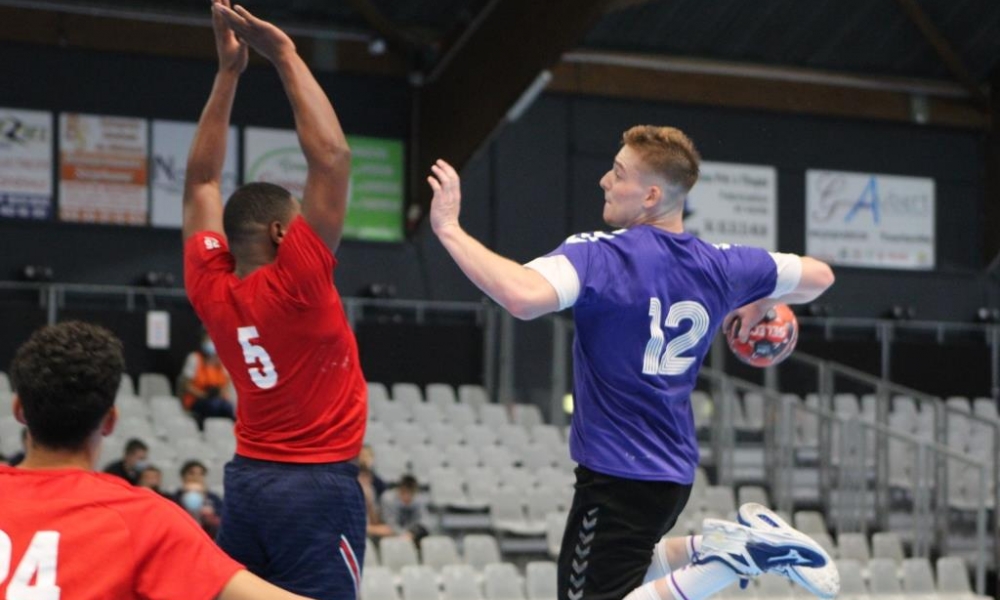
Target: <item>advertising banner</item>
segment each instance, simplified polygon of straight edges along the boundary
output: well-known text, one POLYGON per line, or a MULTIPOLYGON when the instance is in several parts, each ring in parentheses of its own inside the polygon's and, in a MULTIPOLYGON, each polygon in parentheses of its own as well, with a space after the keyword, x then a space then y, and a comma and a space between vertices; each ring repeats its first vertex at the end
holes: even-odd
MULTIPOLYGON (((182 213, 183 191, 188 153, 197 127, 197 123, 160 120, 154 120, 152 124, 152 154, 150 164, 151 196, 151 209, 150 224, 156 227, 171 228, 180 228, 182 224, 182 213)), ((237 182, 238 135, 236 127, 230 127, 227 140, 227 152, 223 168, 221 192, 224 203, 236 188, 237 182)))
POLYGON ((701 163, 699 180, 689 194, 686 207, 689 214, 685 221, 685 230, 711 243, 725 243, 761 247, 770 251, 777 251, 777 176, 775 167, 705 161, 701 163))
POLYGON ((61 113, 60 117, 59 216, 63 221, 132 225, 146 225, 148 221, 148 148, 147 121, 143 119, 122 117, 61 113))
MULTIPOLYGON (((348 197, 348 208, 343 233, 345 239, 373 241, 399 241, 403 239, 403 222, 404 178, 403 143, 399 140, 354 136, 347 136, 353 154, 348 197)), ((244 181, 265 181, 283 186, 298 198, 302 197, 307 171, 306 163, 294 131, 248 127, 244 131, 244 181)))
POLYGON ((49 112, 0 108, 0 218, 49 219, 53 212, 53 115, 49 112))
POLYGON ((833 264, 860 267, 929 270, 935 268, 935 184, 934 179, 820 170, 808 170, 806 176, 806 253, 833 264))

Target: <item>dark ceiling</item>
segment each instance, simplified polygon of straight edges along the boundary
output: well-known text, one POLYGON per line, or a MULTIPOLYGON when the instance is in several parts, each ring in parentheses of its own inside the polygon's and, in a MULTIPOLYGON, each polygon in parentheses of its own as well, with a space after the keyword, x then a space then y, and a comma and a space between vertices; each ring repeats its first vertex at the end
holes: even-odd
MULTIPOLYGON (((921 10, 944 44, 952 48, 956 59, 976 83, 985 83, 1000 58, 1000 0, 620 0, 586 36, 581 46, 586 49, 803 68, 884 76, 903 76, 955 81, 955 69, 948 67, 926 32, 920 30, 906 8, 921 10)), ((380 38, 398 36, 437 48, 431 55, 440 55, 484 9, 499 0, 246 0, 246 6, 260 16, 322 35, 380 38)), ((78 10, 128 10, 165 17, 205 15, 206 0, 174 0, 168 3, 145 0, 104 1, 100 0, 0 0, 0 5, 72 7, 78 10)))

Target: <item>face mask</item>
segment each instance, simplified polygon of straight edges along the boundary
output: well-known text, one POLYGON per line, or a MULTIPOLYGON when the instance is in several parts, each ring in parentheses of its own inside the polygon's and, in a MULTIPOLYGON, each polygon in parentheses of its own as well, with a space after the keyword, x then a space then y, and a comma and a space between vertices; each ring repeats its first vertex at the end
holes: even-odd
POLYGON ((181 498, 181 503, 188 511, 193 513, 200 511, 204 504, 205 497, 202 492, 193 490, 185 491, 181 498))
POLYGON ((133 467, 135 471, 140 472, 146 469, 149 465, 148 461, 144 460, 140 460, 135 462, 133 467))
POLYGON ((202 350, 205 355, 210 356, 214 356, 216 353, 216 349, 214 343, 210 340, 208 340, 202 343, 202 350))

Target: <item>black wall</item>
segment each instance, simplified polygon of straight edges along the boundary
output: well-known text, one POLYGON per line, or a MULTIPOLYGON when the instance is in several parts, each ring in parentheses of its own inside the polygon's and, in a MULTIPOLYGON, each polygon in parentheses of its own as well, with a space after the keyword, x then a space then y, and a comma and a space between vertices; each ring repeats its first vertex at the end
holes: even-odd
MULTIPOLYGON (((800 116, 587 97, 545 95, 516 123, 509 126, 463 170, 463 224, 470 233, 514 260, 527 261, 553 248, 569 233, 600 228, 601 194, 596 183, 611 163, 622 131, 635 123, 671 124, 686 130, 707 160, 775 165, 779 183, 779 245, 783 251, 803 252, 805 169, 814 167, 932 177, 937 185, 937 268, 933 273, 837 268, 838 283, 823 299, 837 316, 877 317, 893 304, 914 305, 920 318, 964 321, 982 304, 997 305, 998 289, 983 276, 981 216, 984 190, 982 141, 978 133, 908 125, 800 116)), ((0 106, 188 120, 196 120, 211 85, 215 65, 207 62, 0 44, 0 106)), ((170 271, 181 281, 179 231, 0 219, 0 280, 12 278, 25 263, 53 265, 59 282, 134 283, 146 270, 170 271)), ((353 295, 372 282, 395 283, 400 297, 445 300, 478 300, 482 295, 466 280, 425 226, 411 241, 398 244, 344 243, 339 253, 338 284, 345 295, 353 295)), ((319 73, 318 78, 331 97, 348 134, 409 138, 411 91, 404 80, 319 73)), ((269 67, 251 68, 241 82, 233 118, 235 124, 292 127, 291 115, 277 77, 269 67)), ((548 374, 548 325, 535 323, 518 326, 518 386, 529 397, 547 386, 548 374)), ((0 347, 13 345, 21 335, 10 328, 0 332, 0 347)))

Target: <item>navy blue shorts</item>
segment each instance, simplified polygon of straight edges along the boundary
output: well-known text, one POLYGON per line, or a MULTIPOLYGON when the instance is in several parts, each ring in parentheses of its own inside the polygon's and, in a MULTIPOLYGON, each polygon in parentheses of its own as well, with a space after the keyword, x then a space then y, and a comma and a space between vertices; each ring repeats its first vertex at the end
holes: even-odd
POLYGON ((352 463, 299 464, 264 461, 237 456, 225 466, 224 485, 224 516, 217 540, 222 549, 256 575, 291 592, 320 600, 341 600, 358 598, 365 547, 366 525, 365 501, 357 479, 358 467, 352 463))

